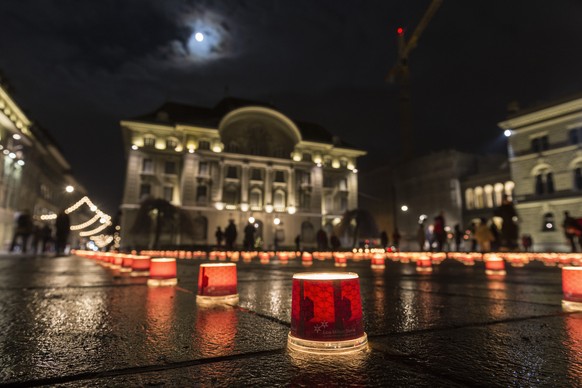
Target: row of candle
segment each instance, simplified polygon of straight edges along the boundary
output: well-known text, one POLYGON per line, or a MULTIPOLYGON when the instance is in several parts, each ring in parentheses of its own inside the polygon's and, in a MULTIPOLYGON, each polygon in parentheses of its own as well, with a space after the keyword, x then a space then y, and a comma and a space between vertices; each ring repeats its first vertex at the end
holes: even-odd
MULTIPOLYGON (((292 296, 291 329, 288 338, 288 346, 293 349, 309 352, 347 352, 364 348, 367 343, 367 337, 363 327, 361 301, 358 275, 354 273, 301 273, 293 275, 292 296)), ((150 256, 77 251, 76 254, 97 260, 110 267, 130 270, 143 275, 149 261, 149 274, 148 285, 169 286, 177 284, 176 258, 150 258, 150 256)), ((199 272, 197 302, 201 304, 218 303, 228 303, 233 304, 238 302, 236 263, 202 263, 199 272)), ((562 268, 564 298, 561 303, 566 311, 582 311, 582 267, 566 267, 562 268)), ((488 275, 505 275, 505 260, 494 255, 486 255, 482 257, 488 275)), ((432 270, 432 260, 430 256, 422 254, 415 258, 418 270, 423 272, 432 270)), ((384 265, 384 256, 376 253, 372 259, 372 265, 384 265)))

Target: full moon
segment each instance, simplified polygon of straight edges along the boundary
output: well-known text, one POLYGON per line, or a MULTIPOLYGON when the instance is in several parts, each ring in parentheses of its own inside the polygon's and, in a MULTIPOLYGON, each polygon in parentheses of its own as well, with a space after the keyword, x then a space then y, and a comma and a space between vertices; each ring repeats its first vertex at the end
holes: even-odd
POLYGON ((203 34, 199 32, 197 32, 194 37, 197 42, 202 42, 204 39, 204 34, 203 34))

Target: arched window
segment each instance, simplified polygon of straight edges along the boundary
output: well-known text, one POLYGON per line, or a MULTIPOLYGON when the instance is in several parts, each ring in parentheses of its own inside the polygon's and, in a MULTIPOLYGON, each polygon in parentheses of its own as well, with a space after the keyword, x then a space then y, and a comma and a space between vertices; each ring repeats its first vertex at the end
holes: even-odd
POLYGON ((533 175, 535 180, 534 187, 535 195, 539 195, 552 193, 555 191, 554 187, 554 183, 553 174, 550 166, 544 163, 536 166, 532 171, 532 177, 533 175))
POLYGON ((200 215, 193 219, 193 236, 192 236, 195 241, 204 240, 208 239, 207 238, 207 228, 208 222, 206 217, 200 215))
POLYGON ((275 209, 283 209, 286 205, 286 193, 282 190, 276 190, 273 195, 273 205, 275 209))
POLYGON ((305 245, 305 243, 310 244, 315 242, 315 233, 314 228, 312 223, 308 221, 304 221, 301 225, 301 240, 305 245))
POLYGON ((467 210, 471 210, 474 209, 475 206, 474 201, 474 192, 472 188, 468 188, 465 192, 465 205, 467 210))
POLYGON ((263 202, 262 195, 262 191, 258 188, 252 188, 250 192, 249 199, 249 203, 252 209, 254 207, 256 208, 261 207, 263 202))
POLYGON ((549 212, 544 214, 543 219, 542 231, 545 232, 549 232, 554 231, 556 230, 554 217, 553 213, 549 212))
POLYGON ((504 189, 504 185, 501 183, 496 183, 494 186, 494 205, 495 207, 499 207, 502 203, 503 194, 504 189))
POLYGON ((541 173, 535 176, 535 193, 538 195, 540 195, 544 193, 545 186, 543 176, 541 173))
POLYGON ((554 183, 553 174, 552 172, 548 172, 546 175, 546 192, 550 194, 555 192, 555 188, 554 183))
POLYGON ((484 185, 485 201, 485 206, 488 208, 493 208, 494 204, 493 199, 493 186, 491 185, 486 185, 485 187, 484 185))
POLYGON ((477 209, 481 209, 484 207, 483 188, 481 187, 476 187, 474 191, 475 197, 475 208, 477 209))
POLYGON ((505 184, 505 194, 509 200, 513 200, 513 192, 515 185, 513 181, 507 181, 505 184))

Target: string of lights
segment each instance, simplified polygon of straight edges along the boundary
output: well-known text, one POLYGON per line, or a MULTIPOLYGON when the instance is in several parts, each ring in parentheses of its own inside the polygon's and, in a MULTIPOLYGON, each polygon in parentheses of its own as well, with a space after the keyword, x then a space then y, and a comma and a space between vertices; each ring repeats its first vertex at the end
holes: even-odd
POLYGON ((94 229, 88 231, 82 232, 79 233, 79 236, 84 237, 88 237, 96 234, 100 232, 112 224, 109 220, 108 222, 104 223, 98 227, 94 229))

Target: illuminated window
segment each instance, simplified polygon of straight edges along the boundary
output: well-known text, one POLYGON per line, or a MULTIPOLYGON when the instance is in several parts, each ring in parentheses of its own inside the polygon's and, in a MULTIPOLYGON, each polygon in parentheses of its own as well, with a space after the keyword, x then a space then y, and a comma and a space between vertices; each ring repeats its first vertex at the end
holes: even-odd
POLYGON ((486 185, 485 187, 484 185, 485 202, 485 206, 488 208, 493 208, 494 205, 493 200, 493 186, 491 185, 486 185))
POLYGON ((474 193, 472 188, 468 188, 465 192, 465 197, 466 209, 468 210, 472 210, 474 207, 474 193))
POLYGON ((210 150, 210 142, 206 141, 200 141, 199 144, 199 150, 210 150))
POLYGON ((339 190, 343 191, 347 191, 347 179, 344 178, 339 181, 339 190))
POLYGON ((255 188, 251 190, 249 197, 249 202, 251 207, 261 207, 262 205, 262 192, 259 188, 255 188))
POLYGON ((151 147, 149 148, 155 147, 155 144, 156 140, 154 136, 144 136, 144 140, 143 138, 144 143, 144 147, 151 147))
POLYGON ((475 208, 477 209, 481 209, 484 207, 483 188, 481 187, 476 187, 474 191, 475 199, 475 208))
POLYGON ((277 190, 274 192, 273 199, 273 204, 276 209, 279 208, 284 208, 286 204, 285 203, 286 195, 284 191, 282 190, 277 190))
POLYGON ((166 149, 173 150, 178 146, 178 142, 177 139, 173 138, 167 138, 166 141, 166 149))
POLYGON ((544 232, 551 232, 556 230, 555 226, 555 222, 554 218, 553 213, 545 213, 543 217, 543 221, 542 230, 544 232))
POLYGON ((503 194, 504 186, 502 183, 496 183, 494 186, 494 205, 497 207, 501 205, 502 203, 503 194))

